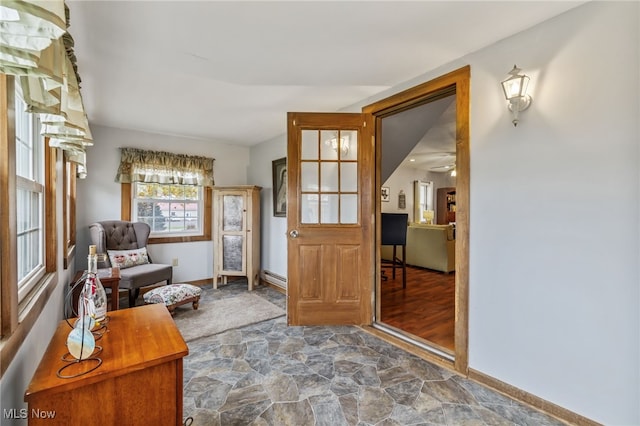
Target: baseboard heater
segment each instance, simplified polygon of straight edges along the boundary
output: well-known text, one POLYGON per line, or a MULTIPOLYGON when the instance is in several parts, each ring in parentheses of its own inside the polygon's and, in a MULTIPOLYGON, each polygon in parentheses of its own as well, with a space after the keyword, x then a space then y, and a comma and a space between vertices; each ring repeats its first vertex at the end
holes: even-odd
POLYGON ((287 278, 264 269, 261 273, 261 279, 265 281, 270 284, 280 287, 283 289, 287 288, 287 278))

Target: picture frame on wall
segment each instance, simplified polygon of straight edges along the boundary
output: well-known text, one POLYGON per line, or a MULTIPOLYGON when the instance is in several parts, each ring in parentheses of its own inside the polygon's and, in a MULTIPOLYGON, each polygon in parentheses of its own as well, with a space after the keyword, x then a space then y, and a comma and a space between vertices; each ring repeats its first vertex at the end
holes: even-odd
POLYGON ((287 168, 286 157, 271 161, 272 162, 273 192, 273 213, 274 217, 286 217, 287 193, 287 168))
POLYGON ((389 202, 390 200, 390 191, 389 187, 381 187, 381 201, 384 202, 389 202))

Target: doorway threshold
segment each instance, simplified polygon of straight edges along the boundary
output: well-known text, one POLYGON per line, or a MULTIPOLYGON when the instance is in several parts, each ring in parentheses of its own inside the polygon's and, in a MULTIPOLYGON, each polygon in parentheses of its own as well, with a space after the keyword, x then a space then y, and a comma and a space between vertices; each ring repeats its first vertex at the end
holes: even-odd
POLYGON ((414 346, 424 351, 444 360, 454 362, 455 360, 454 354, 445 349, 427 342, 414 336, 404 332, 401 330, 383 323, 374 322, 371 327, 390 335, 404 342, 414 346))

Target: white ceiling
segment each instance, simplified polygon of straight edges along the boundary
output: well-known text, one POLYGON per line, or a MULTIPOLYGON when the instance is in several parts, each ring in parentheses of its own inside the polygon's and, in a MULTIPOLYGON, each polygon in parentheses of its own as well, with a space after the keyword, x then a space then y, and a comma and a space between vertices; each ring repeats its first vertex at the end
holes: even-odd
POLYGON ((69 33, 74 37, 84 104, 91 124, 190 137, 251 146, 285 133, 287 111, 337 111, 572 8, 584 2, 544 1, 523 2, 519 1, 413 1, 409 2, 317 1, 252 2, 240 1, 91 1, 67 0, 71 14, 69 33))

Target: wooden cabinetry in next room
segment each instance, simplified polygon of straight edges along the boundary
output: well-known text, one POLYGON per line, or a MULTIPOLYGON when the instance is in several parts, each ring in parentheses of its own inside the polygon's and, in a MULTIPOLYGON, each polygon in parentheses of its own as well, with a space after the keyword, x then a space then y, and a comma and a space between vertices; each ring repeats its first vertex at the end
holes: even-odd
POLYGON ((456 187, 446 187, 437 189, 437 224, 448 224, 456 221, 456 187))

